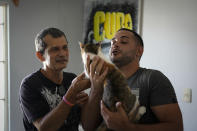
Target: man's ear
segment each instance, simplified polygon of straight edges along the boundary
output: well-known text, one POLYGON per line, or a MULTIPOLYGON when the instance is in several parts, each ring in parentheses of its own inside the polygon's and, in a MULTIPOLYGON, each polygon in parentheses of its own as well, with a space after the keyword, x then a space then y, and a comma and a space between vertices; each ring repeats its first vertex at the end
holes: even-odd
POLYGON ((45 59, 43 55, 44 54, 39 53, 41 52, 36 52, 36 55, 38 59, 42 62, 46 60, 45 59))
POLYGON ((140 58, 142 56, 144 49, 142 46, 137 46, 137 49, 136 56, 140 58))

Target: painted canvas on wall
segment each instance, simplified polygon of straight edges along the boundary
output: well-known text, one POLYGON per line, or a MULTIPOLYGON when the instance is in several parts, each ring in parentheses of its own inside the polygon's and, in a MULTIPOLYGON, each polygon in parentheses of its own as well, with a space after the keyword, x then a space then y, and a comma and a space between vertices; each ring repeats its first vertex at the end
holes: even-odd
POLYGON ((127 28, 139 32, 140 19, 140 10, 141 0, 87 0, 85 1, 84 14, 84 32, 83 36, 84 40, 84 43, 90 43, 94 44, 100 42, 103 50, 104 54, 108 54, 109 49, 110 45, 110 41, 113 37, 116 31, 120 29, 121 28, 127 28))

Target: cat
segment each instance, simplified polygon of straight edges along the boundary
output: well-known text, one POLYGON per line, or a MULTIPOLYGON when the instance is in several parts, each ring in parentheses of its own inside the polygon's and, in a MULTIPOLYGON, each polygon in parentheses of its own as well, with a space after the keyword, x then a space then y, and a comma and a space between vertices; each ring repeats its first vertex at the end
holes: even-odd
MULTIPOLYGON (((80 45, 82 60, 83 60, 85 73, 87 78, 89 78, 89 76, 87 72, 85 67, 86 63, 87 55, 89 55, 91 60, 95 55, 96 55, 103 59, 105 62, 105 66, 109 67, 108 68, 108 70, 104 83, 104 89, 102 99, 105 105, 109 110, 114 112, 117 111, 116 106, 116 102, 120 101, 122 105, 123 108, 128 115, 129 120, 132 122, 137 123, 138 121, 141 117, 146 111, 146 109, 144 106, 140 106, 139 102, 136 96, 137 95, 132 94, 131 90, 128 85, 126 79, 120 70, 108 59, 105 56, 102 52, 101 49, 101 44, 85 44, 79 43, 80 45)), ((108 131, 106 124, 103 122, 97 129, 97 131, 108 131)))

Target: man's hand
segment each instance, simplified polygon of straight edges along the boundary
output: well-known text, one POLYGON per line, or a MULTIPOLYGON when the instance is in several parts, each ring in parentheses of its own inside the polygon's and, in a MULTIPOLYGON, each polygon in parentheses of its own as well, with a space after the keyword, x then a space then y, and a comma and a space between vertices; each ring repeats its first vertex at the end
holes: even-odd
POLYGON ((126 129, 128 124, 130 124, 130 122, 126 113, 122 107, 120 102, 117 102, 116 104, 117 112, 112 112, 107 109, 104 104, 102 100, 101 103, 101 114, 108 128, 113 130, 122 131, 126 129))
POLYGON ((76 100, 76 104, 80 104, 78 105, 82 106, 88 102, 88 98, 89 98, 87 93, 86 93, 82 91, 82 93, 81 91, 78 95, 77 93, 76 100))
POLYGON ((107 74, 108 70, 107 66, 106 68, 105 65, 105 61, 99 57, 98 56, 94 56, 91 63, 90 60, 91 62, 89 55, 87 56, 87 60, 86 69, 88 74, 90 78, 92 90, 95 90, 99 92, 103 92, 103 84, 107 74))
POLYGON ((82 128, 83 126, 84 130, 91 131, 95 131, 97 127, 98 127, 102 120, 102 118, 100 114, 100 102, 102 98, 104 81, 108 72, 108 68, 105 66, 107 65, 104 60, 97 56, 93 57, 93 58, 91 61, 89 54, 87 58, 86 69, 87 73, 89 76, 91 83, 91 88, 88 101, 87 104, 86 103, 83 109, 82 107, 82 118, 81 116, 82 122, 82 128))
POLYGON ((81 74, 72 81, 72 83, 65 96, 67 100, 73 104, 78 104, 82 105, 86 103, 88 99, 88 95, 85 93, 83 91, 89 88, 90 88, 90 80, 85 78, 85 74, 83 73, 81 74))
MULTIPOLYGON (((62 100, 58 105, 57 107, 56 107, 43 117, 36 120, 33 123, 39 131, 43 131, 41 130, 47 131, 51 131, 58 130, 60 127, 65 121, 70 112, 71 107, 69 104, 65 104, 64 100, 63 102, 62 100)), ((83 89, 84 90, 90 87, 90 80, 83 77, 86 75, 82 74, 81 74, 73 80, 71 85, 64 97, 66 97, 66 100, 70 102, 72 104, 85 104, 83 103, 87 102, 88 98, 87 94, 83 93, 83 89)))

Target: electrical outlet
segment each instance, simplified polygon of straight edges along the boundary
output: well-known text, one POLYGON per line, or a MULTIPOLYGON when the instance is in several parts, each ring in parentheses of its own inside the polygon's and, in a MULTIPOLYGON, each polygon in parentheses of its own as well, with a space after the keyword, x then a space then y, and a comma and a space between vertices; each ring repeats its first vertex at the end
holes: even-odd
POLYGON ((192 101, 192 89, 190 88, 185 88, 183 94, 183 101, 187 103, 191 103, 192 101))

